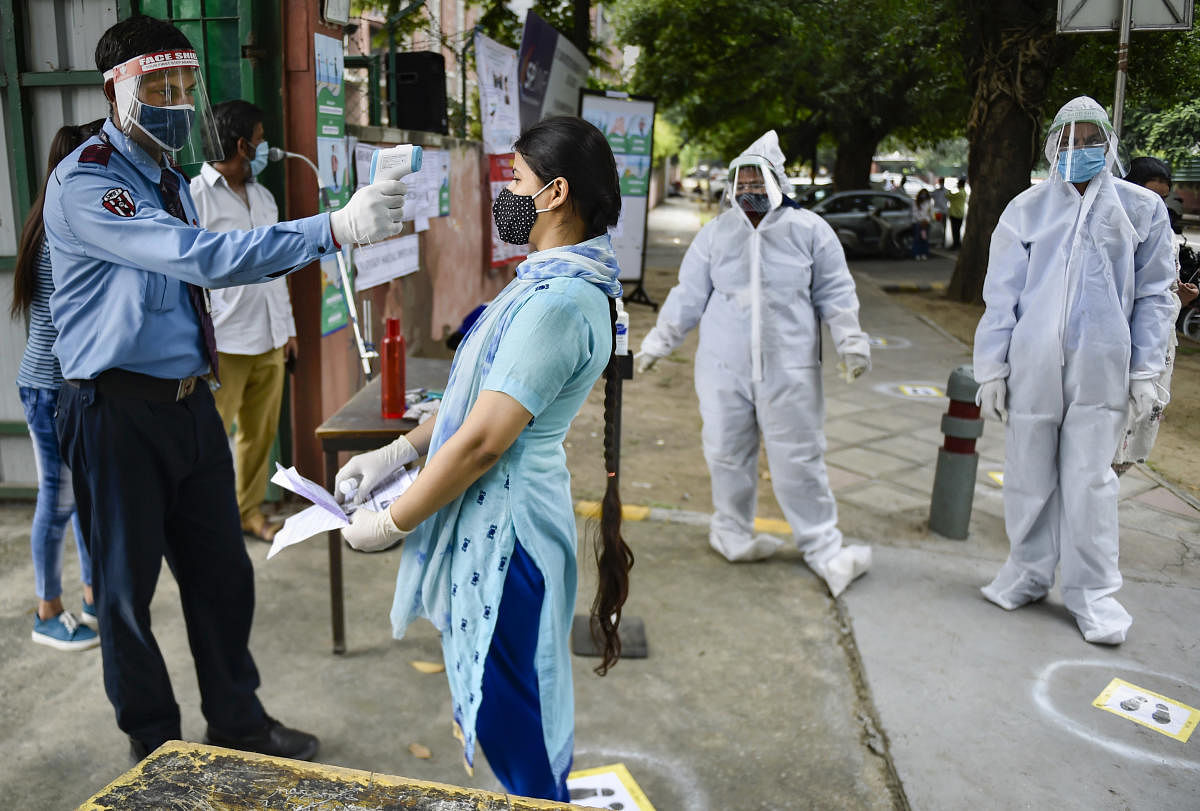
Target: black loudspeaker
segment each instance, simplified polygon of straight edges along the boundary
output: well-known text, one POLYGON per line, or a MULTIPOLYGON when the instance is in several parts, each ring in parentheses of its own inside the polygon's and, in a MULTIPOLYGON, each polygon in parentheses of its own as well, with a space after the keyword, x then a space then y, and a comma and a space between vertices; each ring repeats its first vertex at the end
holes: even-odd
POLYGON ((444 55, 436 52, 403 52, 394 54, 394 71, 392 75, 392 90, 395 114, 392 126, 397 128, 445 134, 449 133, 448 122, 444 55))

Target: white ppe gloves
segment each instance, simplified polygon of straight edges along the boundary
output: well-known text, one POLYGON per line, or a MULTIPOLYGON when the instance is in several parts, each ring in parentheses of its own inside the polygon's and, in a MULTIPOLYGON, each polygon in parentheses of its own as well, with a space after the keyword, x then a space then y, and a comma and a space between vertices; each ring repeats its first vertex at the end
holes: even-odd
POLYGON ((1154 381, 1149 379, 1130 380, 1129 394, 1134 421, 1141 421, 1150 415, 1157 402, 1157 393, 1154 381))
POLYGON ((1006 407, 1007 386, 1004 378, 1000 378, 981 383, 977 392, 975 401, 981 408, 981 417, 1003 423, 1007 422, 1008 413, 1006 407))
POLYGON ((852 383, 870 369, 870 360, 868 356, 855 353, 847 353, 840 356, 838 367, 844 381, 848 384, 852 383))
POLYGON ((350 525, 342 530, 343 537, 354 549, 364 552, 382 551, 411 534, 411 530, 402 530, 397 527, 391 515, 389 507, 377 512, 371 512, 365 509, 360 509, 355 512, 350 525))
POLYGON ((645 351, 642 351, 635 354, 634 360, 636 365, 636 370, 639 374, 649 372, 663 356, 645 351))
MULTIPOLYGON (((401 436, 393 442, 376 450, 356 455, 339 470, 335 479, 335 499, 340 503, 360 504, 369 497, 375 488, 400 468, 418 459, 420 454, 405 436, 401 436)), ((359 517, 356 513, 355 519, 356 525, 359 517)))
POLYGON ((330 214, 330 226, 334 239, 341 245, 373 243, 398 234, 403 228, 403 212, 407 186, 400 180, 381 180, 356 191, 345 206, 330 214))

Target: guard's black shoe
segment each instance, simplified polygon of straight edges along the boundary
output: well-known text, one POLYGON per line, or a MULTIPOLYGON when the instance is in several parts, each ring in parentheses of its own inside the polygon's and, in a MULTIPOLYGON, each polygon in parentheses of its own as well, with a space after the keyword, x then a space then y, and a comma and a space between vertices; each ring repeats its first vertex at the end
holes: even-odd
POLYGON ((137 738, 129 735, 130 747, 130 759, 132 765, 136 765, 146 758, 152 752, 159 747, 157 745, 151 746, 137 738))
POLYGON ((265 726, 257 732, 241 736, 228 735, 208 726, 203 743, 234 749, 300 760, 310 760, 318 753, 319 741, 317 737, 308 733, 287 727, 267 715, 265 726))

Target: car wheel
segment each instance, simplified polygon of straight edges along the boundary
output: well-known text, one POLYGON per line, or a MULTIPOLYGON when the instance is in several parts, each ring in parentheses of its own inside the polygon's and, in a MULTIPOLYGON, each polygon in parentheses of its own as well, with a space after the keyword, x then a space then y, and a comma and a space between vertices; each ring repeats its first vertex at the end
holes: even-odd
POLYGON ((1180 330, 1186 337, 1194 341, 1200 342, 1200 310, 1193 307, 1187 310, 1185 314, 1181 319, 1180 330))

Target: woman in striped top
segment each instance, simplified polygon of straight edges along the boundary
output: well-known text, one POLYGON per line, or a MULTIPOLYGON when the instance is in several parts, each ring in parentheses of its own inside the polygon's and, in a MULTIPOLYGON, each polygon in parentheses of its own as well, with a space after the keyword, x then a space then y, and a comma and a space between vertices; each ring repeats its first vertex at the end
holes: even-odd
MULTIPOLYGON (((45 185, 35 201, 22 231, 15 269, 11 315, 26 317, 30 331, 17 376, 17 385, 31 436, 38 476, 38 496, 30 535, 38 604, 32 636, 34 642, 62 650, 82 650, 99 645, 91 584, 91 562, 75 507, 70 474, 59 454, 55 423, 56 404, 63 377, 52 347, 58 335, 51 320, 49 301, 54 290, 49 250, 44 237, 42 214, 45 185), (68 520, 72 520, 83 585, 82 611, 79 619, 63 607, 61 577, 64 534, 68 520)), ((48 177, 57 164, 98 131, 103 119, 87 125, 61 127, 52 141, 46 173, 48 177)))

